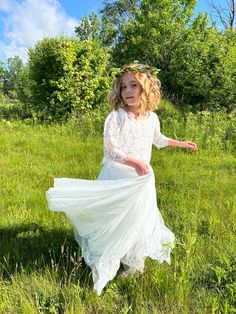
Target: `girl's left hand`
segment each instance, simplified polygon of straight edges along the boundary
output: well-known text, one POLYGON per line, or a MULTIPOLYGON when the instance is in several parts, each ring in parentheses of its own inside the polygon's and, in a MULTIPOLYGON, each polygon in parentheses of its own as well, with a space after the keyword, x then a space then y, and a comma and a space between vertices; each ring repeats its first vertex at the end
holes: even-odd
POLYGON ((188 148, 194 151, 198 148, 197 147, 196 143, 189 141, 182 141, 181 144, 181 146, 179 147, 188 148))

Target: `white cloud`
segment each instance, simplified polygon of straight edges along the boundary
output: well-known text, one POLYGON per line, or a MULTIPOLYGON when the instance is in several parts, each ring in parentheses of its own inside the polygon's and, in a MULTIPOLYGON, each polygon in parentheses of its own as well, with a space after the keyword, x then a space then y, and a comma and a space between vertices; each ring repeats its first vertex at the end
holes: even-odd
POLYGON ((35 42, 45 37, 54 37, 63 34, 69 36, 73 35, 75 27, 80 22, 67 15, 61 6, 58 0, 25 0, 21 1, 17 0, 0 0, 0 11, 4 13, 2 19, 4 40, 0 42, 0 57, 2 56, 6 58, 13 56, 17 54, 25 61, 27 60, 27 49, 34 46, 35 42))
POLYGON ((22 60, 27 61, 28 56, 27 51, 28 48, 24 47, 17 47, 15 43, 12 43, 8 45, 0 41, 0 59, 1 61, 11 57, 13 57, 17 55, 21 57, 22 60))

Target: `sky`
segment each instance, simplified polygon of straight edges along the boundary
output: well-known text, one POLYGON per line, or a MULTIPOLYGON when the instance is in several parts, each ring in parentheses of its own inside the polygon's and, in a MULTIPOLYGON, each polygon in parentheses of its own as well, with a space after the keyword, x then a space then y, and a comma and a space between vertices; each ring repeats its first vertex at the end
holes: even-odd
MULTIPOLYGON (((8 58, 17 55, 21 57, 24 62, 27 62, 27 54, 28 48, 34 47, 35 43, 45 37, 54 37, 60 35, 70 36, 75 35, 74 30, 83 16, 91 14, 93 12, 97 12, 103 7, 102 0, 17 0, 0 0, 0 60, 6 63, 8 58)), ((196 10, 196 14, 202 10, 209 12, 209 0, 198 0, 196 10)), ((215 3, 223 3, 228 0, 214 0, 215 3)))

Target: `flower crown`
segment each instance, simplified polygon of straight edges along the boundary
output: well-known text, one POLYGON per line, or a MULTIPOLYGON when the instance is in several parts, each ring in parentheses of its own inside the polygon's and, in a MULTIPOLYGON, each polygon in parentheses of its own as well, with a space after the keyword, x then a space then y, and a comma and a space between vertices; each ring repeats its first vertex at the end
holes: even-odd
MULTIPOLYGON (((130 64, 132 65, 127 65, 122 68, 116 75, 117 78, 124 74, 125 73, 129 72, 138 73, 144 73, 148 75, 152 75, 152 76, 156 77, 160 70, 160 69, 155 68, 144 64, 130 64)), ((138 63, 138 61, 134 61, 134 63, 138 63)))

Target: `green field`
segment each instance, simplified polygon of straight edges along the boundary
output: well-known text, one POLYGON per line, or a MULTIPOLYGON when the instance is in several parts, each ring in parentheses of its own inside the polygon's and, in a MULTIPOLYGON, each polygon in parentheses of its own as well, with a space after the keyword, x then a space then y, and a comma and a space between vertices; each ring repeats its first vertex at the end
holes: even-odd
POLYGON ((235 132, 236 128, 235 119, 223 119, 220 115, 211 120, 205 112, 197 117, 193 115, 179 120, 169 119, 163 120, 163 129, 166 135, 173 137, 187 137, 196 141, 199 147, 197 153, 179 149, 167 148, 161 150, 153 149, 152 165, 155 171, 158 203, 166 224, 176 234, 176 246, 172 254, 172 265, 161 265, 147 258, 145 274, 126 278, 122 277, 121 269, 114 280, 108 284, 100 298, 92 290, 92 280, 90 270, 81 259, 80 250, 73 237, 73 228, 63 213, 49 212, 44 193, 53 184, 53 177, 71 177, 89 179, 95 179, 100 169, 103 152, 101 135, 94 138, 82 136, 74 124, 48 126, 35 124, 1 120, 0 125, 0 177, 1 181, 0 198, 0 313, 174 313, 236 313, 236 183, 235 132))

